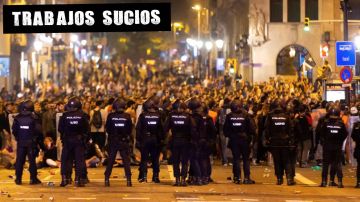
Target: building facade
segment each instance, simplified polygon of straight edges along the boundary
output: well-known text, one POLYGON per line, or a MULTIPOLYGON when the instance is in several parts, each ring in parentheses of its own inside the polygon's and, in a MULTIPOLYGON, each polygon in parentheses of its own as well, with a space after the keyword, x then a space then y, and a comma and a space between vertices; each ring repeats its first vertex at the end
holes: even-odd
MULTIPOLYGON (((324 60, 328 60, 332 68, 334 80, 340 68, 335 66, 335 41, 343 41, 343 14, 340 8, 340 0, 250 0, 249 9, 249 35, 248 42, 251 48, 250 59, 249 65, 241 65, 242 72, 252 71, 246 79, 254 81, 265 81, 272 77, 281 75, 285 77, 296 78, 297 73, 304 70, 312 71, 312 79, 315 79, 317 74, 317 68, 323 65, 324 60), (309 30, 304 30, 304 23, 306 17, 310 19, 309 30), (325 54, 321 55, 320 47, 326 45, 329 51, 325 54), (303 67, 304 62, 309 65, 303 67)), ((353 40, 359 33, 359 23, 352 20, 349 24, 349 40, 353 40)))

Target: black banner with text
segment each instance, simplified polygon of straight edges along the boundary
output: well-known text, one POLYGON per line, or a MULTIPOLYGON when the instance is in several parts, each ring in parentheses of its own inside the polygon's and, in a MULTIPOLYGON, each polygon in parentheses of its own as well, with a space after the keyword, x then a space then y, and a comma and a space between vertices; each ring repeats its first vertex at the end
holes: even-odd
POLYGON ((57 33, 80 32, 127 32, 150 31, 171 31, 171 8, 170 3, 124 3, 120 4, 78 4, 38 5, 3 5, 3 27, 4 33, 57 33))

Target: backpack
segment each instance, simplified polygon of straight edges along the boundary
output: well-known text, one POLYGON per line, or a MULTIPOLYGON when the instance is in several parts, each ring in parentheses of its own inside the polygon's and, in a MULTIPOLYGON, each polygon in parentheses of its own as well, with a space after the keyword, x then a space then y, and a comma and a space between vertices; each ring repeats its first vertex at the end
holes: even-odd
POLYGON ((100 110, 94 110, 94 113, 92 119, 92 126, 93 124, 96 129, 100 129, 102 126, 102 118, 100 110))

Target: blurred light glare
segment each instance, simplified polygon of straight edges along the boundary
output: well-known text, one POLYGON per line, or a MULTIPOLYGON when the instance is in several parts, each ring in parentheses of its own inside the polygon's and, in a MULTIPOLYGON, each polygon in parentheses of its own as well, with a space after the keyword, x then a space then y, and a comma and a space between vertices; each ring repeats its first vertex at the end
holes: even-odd
POLYGON ((216 43, 215 41, 216 46, 218 49, 222 49, 224 44, 224 41, 220 39, 218 39, 217 41, 216 39, 216 43))
POLYGON ((41 41, 37 40, 34 42, 34 47, 37 52, 39 52, 43 47, 43 43, 41 41))
POLYGON ((184 56, 180 56, 182 57, 180 58, 182 62, 186 62, 188 58, 188 56, 186 55, 182 55, 184 56))
POLYGON ((204 44, 203 41, 199 40, 196 42, 196 45, 199 50, 200 49, 202 48, 204 44))
POLYGON ((191 47, 195 47, 196 45, 196 41, 194 39, 188 38, 186 40, 187 44, 191 46, 191 47))
POLYGON ((70 37, 71 42, 77 42, 78 40, 78 35, 72 34, 70 37))
POLYGON ((289 53, 290 58, 291 57, 295 57, 296 53, 296 49, 295 51, 294 47, 291 47, 289 53))
POLYGON ((98 49, 102 49, 104 47, 100 44, 98 45, 97 46, 98 49))
POLYGON ((198 4, 194 5, 192 8, 193 10, 197 10, 197 11, 201 9, 201 6, 198 4))
POLYGON ((84 46, 88 43, 87 42, 86 40, 81 40, 81 45, 84 46))
POLYGON ((212 49, 213 45, 211 41, 207 41, 206 43, 205 41, 205 46, 208 51, 210 51, 212 49))
POLYGON ((360 35, 357 35, 354 40, 355 45, 357 50, 360 50, 360 35))

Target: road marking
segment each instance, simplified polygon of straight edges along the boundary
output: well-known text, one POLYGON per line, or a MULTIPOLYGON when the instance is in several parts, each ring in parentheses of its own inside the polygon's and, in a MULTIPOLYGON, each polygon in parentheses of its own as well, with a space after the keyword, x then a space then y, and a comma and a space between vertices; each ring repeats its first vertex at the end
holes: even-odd
POLYGON ((68 200, 96 200, 96 198, 68 198, 68 200))
POLYGON ((173 166, 171 165, 167 165, 167 167, 170 178, 171 181, 175 181, 175 179, 173 173, 173 166))
POLYGON ((15 198, 12 200, 17 201, 29 201, 38 200, 42 200, 42 198, 15 198))
POLYGON ((198 198, 192 197, 194 198, 188 197, 177 197, 176 200, 200 200, 200 198, 198 198))
POLYGON ((132 197, 124 197, 121 199, 126 200, 150 200, 150 198, 146 198, 132 197))
POLYGON ((303 183, 303 184, 310 185, 316 185, 318 184, 305 177, 299 173, 296 173, 295 179, 303 183))

